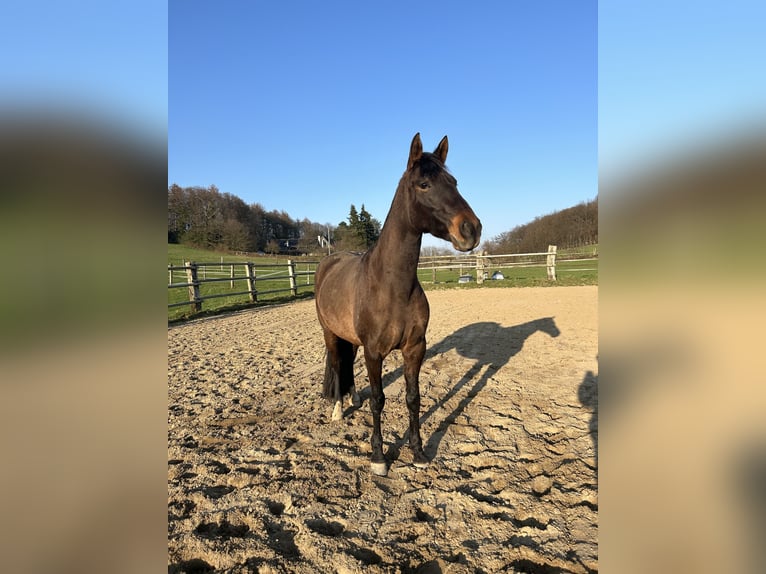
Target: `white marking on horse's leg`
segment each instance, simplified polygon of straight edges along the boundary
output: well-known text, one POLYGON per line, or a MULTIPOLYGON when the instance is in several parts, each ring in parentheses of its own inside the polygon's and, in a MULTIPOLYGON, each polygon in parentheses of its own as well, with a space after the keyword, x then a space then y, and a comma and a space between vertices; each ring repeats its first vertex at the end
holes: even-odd
POLYGON ((342 403, 339 399, 335 404, 332 415, 332 420, 337 421, 342 420, 343 416, 343 410, 342 403))
POLYGON ((386 462, 371 462, 371 470, 373 474, 380 476, 387 476, 387 466, 386 462))
POLYGON ((350 388, 349 400, 349 404, 354 407, 359 407, 362 401, 360 396, 357 392, 354 385, 350 388))

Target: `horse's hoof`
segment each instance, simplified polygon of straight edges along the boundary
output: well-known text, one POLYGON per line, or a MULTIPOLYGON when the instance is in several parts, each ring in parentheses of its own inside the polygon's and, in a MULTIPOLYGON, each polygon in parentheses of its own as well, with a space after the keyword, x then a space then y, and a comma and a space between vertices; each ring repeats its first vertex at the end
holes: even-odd
POLYGON ((352 389, 352 391, 350 395, 350 402, 353 407, 357 407, 361 406, 362 402, 360 395, 354 390, 356 389, 352 389))
POLYGON ((334 421, 338 421, 342 420, 343 416, 343 409, 341 401, 337 401, 335 404, 332 415, 332 420, 334 421))
POLYGON ((373 474, 380 476, 387 476, 387 466, 386 462, 371 462, 371 470, 373 474))
POLYGON ((428 467, 430 462, 428 458, 422 453, 416 453, 413 458, 413 466, 419 469, 424 469, 428 467))

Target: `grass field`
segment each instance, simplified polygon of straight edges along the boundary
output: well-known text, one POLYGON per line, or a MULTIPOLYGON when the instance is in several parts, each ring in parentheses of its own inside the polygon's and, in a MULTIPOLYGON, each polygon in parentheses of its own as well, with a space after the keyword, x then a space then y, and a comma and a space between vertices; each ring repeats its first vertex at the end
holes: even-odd
MULTIPOLYGON (((287 266, 288 258, 283 256, 236 255, 199 249, 177 244, 168 244, 168 265, 183 265, 184 261, 212 264, 198 269, 198 279, 218 279, 214 282, 200 284, 200 297, 214 297, 202 302, 202 312, 194 313, 190 305, 168 307, 168 320, 172 321, 246 307, 271 304, 294 299, 291 292, 287 266), (248 262, 253 262, 256 277, 257 303, 250 302, 244 264, 248 262), (231 266, 233 262, 235 275, 233 285, 231 279, 231 266)), ((548 281, 543 257, 538 257, 527 266, 510 265, 519 259, 494 260, 486 270, 490 278, 495 271, 500 271, 505 277, 501 280, 486 280, 481 284, 476 283, 476 270, 457 265, 444 269, 419 269, 418 276, 425 290, 541 286, 589 285, 598 283, 598 259, 566 260, 597 255, 598 245, 576 250, 562 250, 557 255, 556 273, 557 281, 548 281), (472 279, 469 283, 458 283, 461 273, 471 275, 472 279)), ((294 257, 299 298, 313 296, 314 273, 318 257, 294 257)), ((189 301, 188 287, 168 288, 168 305, 189 301)), ((185 270, 178 270, 168 274, 169 283, 182 284, 187 282, 185 270)))

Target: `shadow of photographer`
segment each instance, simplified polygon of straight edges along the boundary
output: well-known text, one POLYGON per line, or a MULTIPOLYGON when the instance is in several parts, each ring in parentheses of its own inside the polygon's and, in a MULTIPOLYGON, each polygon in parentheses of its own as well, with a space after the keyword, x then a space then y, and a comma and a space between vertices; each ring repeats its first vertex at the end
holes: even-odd
POLYGON ((578 398, 581 404, 591 412, 591 417, 589 423, 589 434, 593 444, 596 469, 596 481, 598 478, 598 374, 588 370, 585 374, 581 383, 578 389, 578 398))

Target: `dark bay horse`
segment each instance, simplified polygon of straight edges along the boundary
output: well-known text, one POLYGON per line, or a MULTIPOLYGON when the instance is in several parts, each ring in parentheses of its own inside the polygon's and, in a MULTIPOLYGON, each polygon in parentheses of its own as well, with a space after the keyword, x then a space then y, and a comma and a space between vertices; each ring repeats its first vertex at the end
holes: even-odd
POLYGON ((451 242, 456 250, 470 251, 480 243, 481 223, 457 189, 456 179, 445 168, 449 140, 444 137, 433 153, 424 152, 419 133, 412 139, 407 167, 400 181, 377 243, 364 254, 336 253, 323 259, 317 268, 315 281, 316 307, 327 350, 323 392, 335 405, 333 420, 342 418, 341 398, 349 394, 356 405, 358 400, 354 385, 353 365, 357 350, 362 345, 371 391, 370 404, 373 420, 371 471, 379 475, 387 475, 381 430, 381 415, 385 400, 381 379, 383 359, 394 349, 400 349, 403 357, 407 404, 409 415, 409 441, 416 467, 424 468, 429 462, 423 451, 420 433, 420 405, 419 374, 426 350, 425 336, 429 318, 429 305, 417 277, 417 269, 423 233, 428 233, 451 242))

